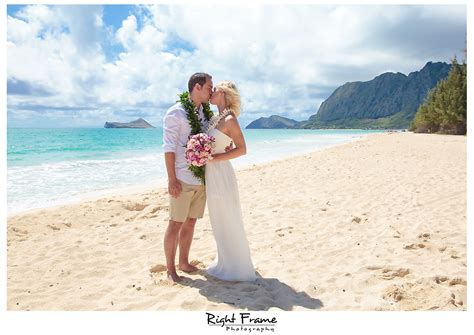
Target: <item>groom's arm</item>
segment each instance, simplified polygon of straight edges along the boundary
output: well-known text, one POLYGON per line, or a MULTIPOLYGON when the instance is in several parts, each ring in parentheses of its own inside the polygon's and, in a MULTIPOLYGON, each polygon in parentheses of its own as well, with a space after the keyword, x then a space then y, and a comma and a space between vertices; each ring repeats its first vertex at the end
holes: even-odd
POLYGON ((175 164, 177 147, 178 143, 179 130, 180 126, 178 117, 174 111, 169 111, 165 116, 163 120, 163 147, 165 154, 165 164, 167 172, 168 180, 168 191, 170 195, 174 197, 178 197, 181 192, 181 185, 178 180, 176 176, 175 164))
POLYGON ((165 152, 165 161, 168 178, 168 191, 170 195, 174 197, 178 197, 181 192, 181 185, 178 180, 176 176, 175 167, 175 153, 173 152, 165 152))

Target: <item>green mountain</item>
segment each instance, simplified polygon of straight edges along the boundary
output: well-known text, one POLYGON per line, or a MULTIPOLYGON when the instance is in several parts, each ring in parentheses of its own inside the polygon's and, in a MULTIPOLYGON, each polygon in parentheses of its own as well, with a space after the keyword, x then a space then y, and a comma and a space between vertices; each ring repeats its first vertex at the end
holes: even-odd
POLYGON ((408 128, 415 115, 418 108, 423 102, 429 90, 435 86, 438 81, 447 77, 450 69, 450 64, 439 62, 435 63, 429 62, 419 71, 411 73, 407 76, 401 73, 384 73, 367 82, 355 82, 347 83, 335 90, 327 100, 322 103, 317 113, 301 126, 305 128, 337 127, 344 128, 408 128))
POLYGON ((266 118, 262 117, 256 120, 251 122, 250 124, 246 126, 246 129, 270 129, 293 128, 298 128, 301 122, 275 115, 266 118))
MULTIPOLYGON (((300 122, 288 119, 285 120, 294 121, 297 125, 285 128, 367 128, 390 129, 404 129, 409 127, 419 107, 423 102, 429 90, 433 88, 440 80, 446 78, 452 65, 442 62, 428 62, 420 71, 412 72, 408 76, 401 73, 384 73, 369 81, 363 82, 349 82, 336 89, 321 105, 317 113, 309 118, 309 120, 300 122)), ((262 128, 267 128, 272 123, 262 123, 262 128)))

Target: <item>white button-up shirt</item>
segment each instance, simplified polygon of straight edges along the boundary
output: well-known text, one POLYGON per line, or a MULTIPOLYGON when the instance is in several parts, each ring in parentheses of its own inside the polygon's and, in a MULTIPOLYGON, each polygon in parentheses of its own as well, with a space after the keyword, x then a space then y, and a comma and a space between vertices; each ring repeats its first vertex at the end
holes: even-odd
MULTIPOLYGON (((163 121, 163 146, 164 152, 175 152, 175 170, 177 179, 178 179, 185 183, 193 185, 201 185, 201 181, 194 176, 191 171, 189 171, 185 155, 186 147, 191 130, 187 117, 187 113, 183 106, 178 102, 166 111, 163 121)), ((199 118, 203 127, 206 127, 208 123, 204 116, 202 105, 198 111, 199 118)))

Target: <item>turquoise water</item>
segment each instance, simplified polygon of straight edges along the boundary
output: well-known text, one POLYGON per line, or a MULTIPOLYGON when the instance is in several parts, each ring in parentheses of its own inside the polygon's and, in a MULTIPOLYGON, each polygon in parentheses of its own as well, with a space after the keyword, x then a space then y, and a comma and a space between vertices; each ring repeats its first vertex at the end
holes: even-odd
MULTIPOLYGON (((10 129, 7 133, 7 169, 8 181, 7 190, 8 214, 14 213, 34 208, 45 207, 79 199, 102 192, 124 187, 144 185, 152 183, 165 184, 166 174, 163 157, 161 128, 151 129, 10 129)), ((233 165, 237 168, 309 152, 335 145, 348 142, 370 133, 374 133, 379 131, 351 130, 253 130, 243 130, 247 145, 247 154, 232 161, 233 165)))
POLYGON ((162 129, 107 129, 8 129, 7 137, 8 159, 8 167, 19 166, 28 166, 49 163, 78 160, 99 159, 110 159, 125 155, 141 154, 147 152, 155 152, 162 143, 162 129))

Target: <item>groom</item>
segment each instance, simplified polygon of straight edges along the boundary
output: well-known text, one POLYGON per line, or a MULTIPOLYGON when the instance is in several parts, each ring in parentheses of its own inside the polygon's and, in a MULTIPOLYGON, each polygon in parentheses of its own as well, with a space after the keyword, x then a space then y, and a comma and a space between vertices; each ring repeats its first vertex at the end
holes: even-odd
MULTIPOLYGON (((179 282, 182 278, 176 273, 175 258, 179 244, 179 269, 185 272, 193 272, 199 269, 189 263, 189 253, 193 237, 196 220, 203 217, 206 200, 205 186, 188 169, 185 153, 188 137, 191 133, 191 128, 188 118, 189 111, 179 102, 166 111, 163 122, 163 144, 168 181, 168 190, 170 203, 169 212, 169 223, 164 238, 164 249, 166 258, 167 274, 169 279, 174 282, 179 282)), ((191 100, 198 109, 198 115, 203 128, 208 124, 204 116, 202 104, 208 102, 212 93, 213 84, 211 75, 204 73, 194 73, 187 82, 191 100)))

